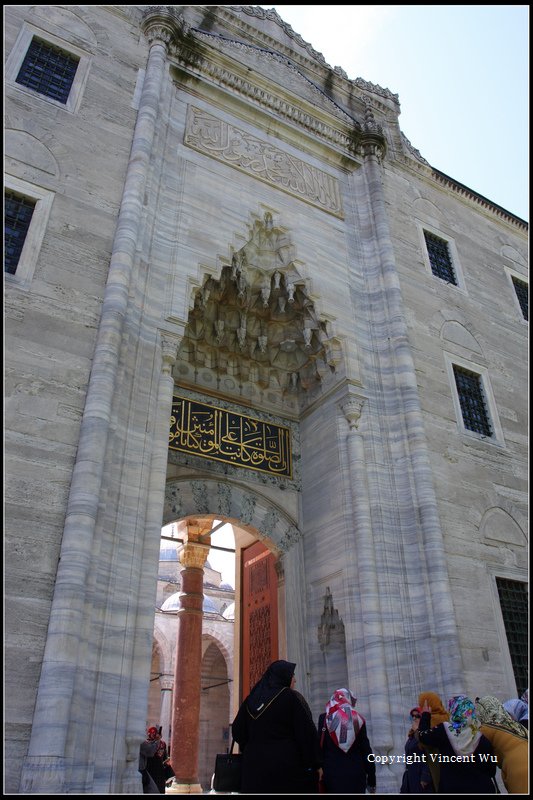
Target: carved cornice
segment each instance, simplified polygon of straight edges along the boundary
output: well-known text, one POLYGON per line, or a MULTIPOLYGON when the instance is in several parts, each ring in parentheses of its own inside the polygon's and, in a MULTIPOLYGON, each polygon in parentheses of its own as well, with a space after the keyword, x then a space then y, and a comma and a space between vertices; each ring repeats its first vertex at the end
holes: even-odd
MULTIPOLYGON (((349 84, 367 92, 371 92, 393 102, 399 106, 399 100, 398 95, 393 93, 388 89, 364 80, 359 77, 350 81, 345 71, 338 67, 332 68, 326 61, 323 55, 317 51, 297 33, 277 13, 274 9, 265 10, 257 6, 228 6, 230 10, 238 14, 246 14, 261 19, 266 19, 274 22, 292 39, 309 54, 313 62, 318 62, 325 70, 332 71, 349 84)), ((294 57, 294 51, 283 48, 288 50, 291 56, 294 57)), ((264 34, 262 36, 269 41, 273 41, 264 34)), ((275 42, 276 46, 281 49, 280 42, 275 42)))
POLYGON ((474 201, 492 212, 517 226, 525 232, 527 232, 529 227, 527 222, 516 216, 460 183, 432 167, 431 172, 432 177, 439 183, 445 186, 460 195, 474 201))
MULTIPOLYGON (((251 82, 226 66, 222 66, 209 59, 200 56, 192 50, 188 50, 182 46, 178 49, 173 47, 171 54, 175 60, 191 69, 191 63, 194 63, 195 72, 208 78, 216 85, 233 93, 259 108, 307 131, 336 149, 342 151, 349 157, 353 158, 357 139, 357 124, 345 113, 345 131, 338 125, 333 126, 321 120, 309 111, 294 105, 287 100, 251 82)), ((276 57, 267 53, 262 55, 267 59, 276 57)))

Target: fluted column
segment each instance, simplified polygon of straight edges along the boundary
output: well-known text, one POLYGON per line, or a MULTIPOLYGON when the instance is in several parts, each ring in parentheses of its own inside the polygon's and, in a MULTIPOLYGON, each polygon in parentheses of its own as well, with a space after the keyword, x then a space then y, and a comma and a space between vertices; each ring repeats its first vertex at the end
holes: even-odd
MULTIPOLYGON (((79 438, 76 460, 73 471, 62 540, 61 555, 57 572, 40 680, 32 723, 32 732, 21 782, 22 793, 43 792, 66 793, 67 741, 84 619, 86 591, 94 546, 95 529, 100 503, 105 460, 124 326, 142 216, 145 188, 156 123, 168 45, 177 29, 177 16, 169 6, 147 12, 143 26, 150 48, 114 240, 79 438)), ((89 716, 91 708, 83 711, 89 716)))
MULTIPOLYGON (((358 147, 361 156, 370 199, 372 217, 384 286, 386 291, 391 350, 394 357, 397 384, 402 401, 403 418, 406 428, 408 449, 414 476, 414 502, 423 537, 424 576, 431 589, 429 595, 435 639, 435 657, 440 665, 444 691, 452 694, 460 690, 463 683, 459 644, 441 529, 421 410, 414 362, 409 342, 384 193, 382 167, 385 151, 385 140, 380 126, 376 122, 368 98, 364 124, 358 147)), ((435 681, 435 673, 428 662, 427 668, 420 663, 420 680, 435 681)))
POLYGON ((170 790, 174 793, 202 793, 198 775, 200 729, 200 706, 201 684, 203 593, 203 570, 209 550, 209 537, 205 535, 211 530, 212 520, 188 520, 186 540, 179 557, 182 565, 181 578, 180 608, 178 612, 178 624, 171 740, 171 763, 176 776, 170 790))
POLYGON ((380 604, 380 590, 372 532, 370 506, 368 492, 363 435, 358 431, 364 400, 359 397, 349 397, 342 405, 342 410, 349 424, 349 432, 347 438, 347 449, 350 485, 352 490, 352 498, 355 550, 359 588, 358 596, 361 608, 364 654, 366 670, 366 688, 370 702, 372 718, 372 743, 375 750, 383 753, 393 745, 393 738, 390 721, 391 700, 388 695, 382 615, 380 604))

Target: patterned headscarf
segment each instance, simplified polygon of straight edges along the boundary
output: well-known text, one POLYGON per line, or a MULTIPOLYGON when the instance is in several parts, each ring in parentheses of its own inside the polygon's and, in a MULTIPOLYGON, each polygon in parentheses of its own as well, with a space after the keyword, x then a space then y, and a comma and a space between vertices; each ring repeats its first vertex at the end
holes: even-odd
POLYGON ((497 698, 493 696, 485 696, 476 700, 476 709, 477 715, 482 725, 486 725, 503 730, 524 739, 528 740, 528 732, 523 725, 513 719, 512 717, 497 698))
POLYGON ((472 753, 476 748, 481 737, 480 728, 480 722, 476 714, 474 701, 464 695, 458 695, 453 697, 448 701, 449 715, 450 715, 449 722, 445 722, 443 727, 454 750, 457 754, 466 755, 472 753))
POLYGON ((502 704, 504 709, 510 714, 513 719, 519 722, 525 721, 528 724, 528 705, 523 700, 517 699, 511 699, 502 704))
POLYGON ((449 719, 449 715, 445 708, 441 699, 437 693, 428 691, 420 693, 418 699, 418 704, 421 709, 426 702, 431 709, 431 726, 433 727, 449 719))
POLYGON ((343 752, 347 752, 353 744, 360 730, 365 722, 364 718, 355 710, 356 699, 347 688, 342 688, 335 691, 326 707, 326 714, 325 721, 328 732, 332 740, 343 752))

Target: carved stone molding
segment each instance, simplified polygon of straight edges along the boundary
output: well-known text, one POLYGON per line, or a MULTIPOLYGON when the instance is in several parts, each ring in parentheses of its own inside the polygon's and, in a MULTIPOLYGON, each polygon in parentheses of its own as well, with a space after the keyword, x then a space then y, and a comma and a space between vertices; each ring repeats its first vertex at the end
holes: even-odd
MULTIPOLYGON (((229 6, 230 9, 238 13, 242 13, 262 19, 272 20, 282 28, 285 33, 293 39, 300 47, 304 48, 312 59, 320 63, 325 69, 332 69, 327 63, 323 55, 317 51, 298 34, 292 28, 292 27, 281 18, 274 9, 265 10, 258 6, 229 6)), ((348 79, 345 71, 339 67, 335 67, 334 72, 344 79, 347 79, 350 84, 363 90, 372 92, 394 102, 399 105, 399 96, 388 89, 367 81, 359 77, 352 80, 348 79)))
MULTIPOLYGON (((184 64, 193 62, 198 70, 218 85, 226 88, 244 97, 251 103, 306 130, 329 144, 335 148, 344 151, 344 158, 354 158, 354 142, 353 129, 356 124, 347 114, 343 114, 345 118, 345 125, 351 127, 350 134, 337 127, 328 125, 307 111, 295 106, 286 100, 251 83, 247 80, 226 69, 219 66, 211 61, 201 58, 196 51, 187 51, 183 47, 172 54, 184 64)), ((352 168, 357 165, 353 161, 352 168)))

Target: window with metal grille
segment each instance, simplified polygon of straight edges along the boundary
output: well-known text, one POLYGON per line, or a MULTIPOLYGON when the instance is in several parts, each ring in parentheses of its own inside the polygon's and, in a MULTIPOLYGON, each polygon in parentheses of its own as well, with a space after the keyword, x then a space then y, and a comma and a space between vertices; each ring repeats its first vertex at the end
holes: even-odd
POLYGON ((424 230, 424 235, 426 243, 430 264, 433 274, 445 281, 457 285, 457 280, 453 266, 448 244, 446 241, 424 230))
POLYGON ((10 274, 15 274, 23 247, 30 225, 35 205, 34 201, 11 192, 5 192, 4 228, 4 271, 10 274))
POLYGON ((528 598, 525 582, 496 577, 496 580, 501 608, 515 680, 519 697, 528 687, 528 598))
POLYGON ((79 60, 61 49, 34 37, 27 51, 15 82, 34 90, 52 99, 66 104, 75 75, 79 60))
POLYGON ((524 319, 528 321, 528 284, 513 276, 512 275, 512 280, 514 287, 522 312, 524 319))
POLYGON ((453 369, 463 420, 464 427, 469 430, 479 433, 485 436, 492 436, 492 430, 485 402, 481 379, 480 375, 463 368, 454 365, 453 369))

